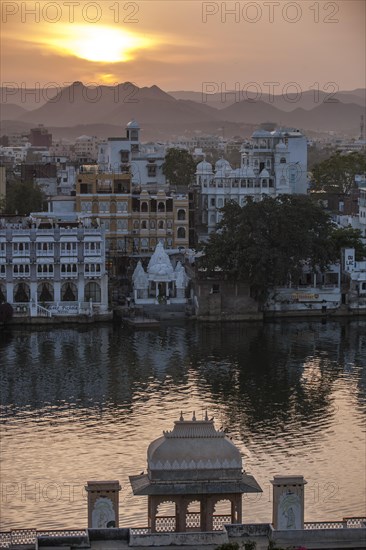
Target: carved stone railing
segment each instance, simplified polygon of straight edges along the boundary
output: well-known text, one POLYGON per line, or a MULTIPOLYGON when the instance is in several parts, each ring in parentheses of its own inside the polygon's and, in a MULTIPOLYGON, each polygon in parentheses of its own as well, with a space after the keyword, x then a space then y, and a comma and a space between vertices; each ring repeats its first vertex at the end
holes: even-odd
POLYGON ((155 520, 155 528, 156 532, 175 532, 176 528, 176 520, 175 516, 165 516, 163 517, 156 517, 155 520))
POLYGON ((201 516, 200 512, 191 512, 186 514, 186 529, 199 529, 201 524, 201 516))
POLYGON ((321 522, 305 522, 304 524, 304 528, 305 530, 314 529, 342 529, 347 527, 347 525, 345 521, 340 521, 336 522, 330 521, 323 521, 321 522))
POLYGON ((231 515, 213 515, 213 531, 219 531, 223 529, 225 524, 231 524, 232 520, 231 515))
POLYGON ((343 517, 343 522, 347 522, 346 523, 347 528, 365 528, 366 526, 366 517, 345 517, 344 519, 343 517))
POLYGON ((141 535, 149 534, 151 533, 151 529, 147 527, 134 527, 130 529, 130 534, 133 535, 141 535))
POLYGON ((5 532, 0 532, 0 548, 11 548, 15 546, 27 546, 36 545, 37 537, 45 536, 46 537, 58 537, 56 538, 72 536, 87 536, 87 531, 78 529, 70 530, 54 530, 38 531, 35 529, 18 529, 5 532))

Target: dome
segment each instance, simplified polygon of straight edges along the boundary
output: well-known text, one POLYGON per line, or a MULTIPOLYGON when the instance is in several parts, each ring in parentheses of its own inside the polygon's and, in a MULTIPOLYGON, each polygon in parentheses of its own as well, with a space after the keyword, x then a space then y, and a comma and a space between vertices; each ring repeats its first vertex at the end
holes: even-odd
POLYGON ((280 141, 276 146, 276 151, 286 151, 287 149, 287 148, 286 144, 282 141, 280 141))
POLYGON ((127 128, 132 129, 140 129, 140 127, 137 121, 133 119, 127 124, 127 128))
POLYGON ((237 479, 241 478, 242 462, 240 451, 229 439, 223 431, 215 429, 213 420, 208 420, 207 415, 205 420, 197 420, 193 414, 193 420, 185 421, 182 416, 175 424, 172 432, 164 432, 163 436, 154 441, 149 445, 147 455, 149 475, 150 479, 167 480, 171 479, 180 480, 237 479))
POLYGON ((174 271, 168 255, 165 250, 161 242, 160 241, 157 245, 148 265, 147 270, 150 279, 159 278, 168 278, 168 280, 172 280, 174 271))
POLYGON ((199 162, 196 167, 196 174, 208 174, 206 173, 212 174, 212 165, 208 162, 204 160, 200 162, 199 162))
POLYGON ((228 170, 232 171, 232 168, 229 162, 226 160, 222 158, 215 163, 215 171, 223 170, 227 171, 228 170))

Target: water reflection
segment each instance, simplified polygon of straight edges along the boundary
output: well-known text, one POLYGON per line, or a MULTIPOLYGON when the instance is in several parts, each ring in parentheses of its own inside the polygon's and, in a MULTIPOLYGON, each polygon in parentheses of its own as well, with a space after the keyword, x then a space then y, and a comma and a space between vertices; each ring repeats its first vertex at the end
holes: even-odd
MULTIPOLYGON (((147 444, 164 429, 169 429, 181 410, 201 414, 207 407, 219 426, 226 426, 242 453, 248 466, 265 485, 274 473, 300 473, 309 479, 307 511, 311 519, 336 519, 343 514, 353 515, 362 514, 362 480, 365 457, 362 433, 365 415, 366 357, 366 321, 320 323, 306 322, 290 323, 166 326, 157 331, 132 332, 113 325, 82 328, 1 332, 0 336, 1 398, 3 417, 3 476, 5 483, 51 479, 60 483, 73 479, 82 485, 87 478, 119 478, 126 481, 128 475, 144 469, 147 444), (331 493, 324 486, 331 481, 343 499, 328 498, 331 493), (315 483, 323 485, 323 497, 315 498, 315 483), (348 476, 343 475, 349 464, 348 476)), ((80 500, 73 502, 56 501, 52 507, 59 515, 51 518, 47 502, 14 501, 2 503, 3 515, 9 526, 75 527, 85 520, 85 502, 80 500)), ((141 514, 145 515, 144 502, 131 496, 127 485, 122 499, 126 524, 141 523, 141 514)), ((267 497, 251 505, 248 519, 269 521, 271 506, 267 497)))

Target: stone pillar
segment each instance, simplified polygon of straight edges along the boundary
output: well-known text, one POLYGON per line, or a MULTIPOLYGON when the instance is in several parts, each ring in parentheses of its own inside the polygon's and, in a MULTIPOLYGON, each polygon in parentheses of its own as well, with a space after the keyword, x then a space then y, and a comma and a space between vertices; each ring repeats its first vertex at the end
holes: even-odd
POLYGON ((302 476, 298 475, 282 476, 276 474, 271 482, 273 486, 273 515, 272 522, 274 529, 282 530, 304 529, 304 485, 307 483, 302 476))
POLYGON ((119 481, 115 480, 111 481, 88 481, 85 487, 88 494, 88 528, 106 528, 119 527, 119 492, 121 488, 119 481))

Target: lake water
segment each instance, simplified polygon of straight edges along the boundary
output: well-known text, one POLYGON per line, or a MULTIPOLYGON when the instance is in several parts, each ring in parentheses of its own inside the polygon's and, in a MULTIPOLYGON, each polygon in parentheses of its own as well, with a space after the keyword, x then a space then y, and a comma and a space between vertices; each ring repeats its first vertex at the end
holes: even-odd
POLYGON ((182 411, 188 419, 194 410, 200 419, 207 408, 209 417, 214 416, 217 429, 224 426, 242 453, 246 470, 254 475, 263 489, 263 494, 244 496, 244 522, 267 522, 271 520, 271 480, 274 474, 301 474, 307 479, 305 520, 338 520, 345 516, 365 516, 365 459, 366 321, 295 322, 211 325, 194 324, 162 326, 159 330, 134 332, 114 325, 87 327, 0 331, 1 402, 2 406, 1 441, 1 529, 33 527, 42 528, 80 528, 86 526, 87 518, 84 484, 88 480, 118 479, 122 485, 120 496, 120 526, 147 526, 147 504, 145 498, 132 496, 127 476, 146 471, 147 445, 165 430, 170 430, 182 411))

